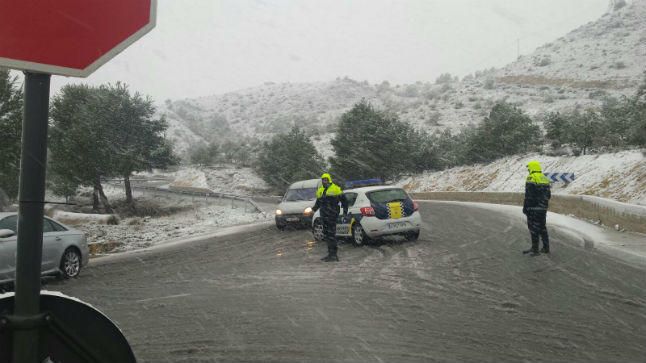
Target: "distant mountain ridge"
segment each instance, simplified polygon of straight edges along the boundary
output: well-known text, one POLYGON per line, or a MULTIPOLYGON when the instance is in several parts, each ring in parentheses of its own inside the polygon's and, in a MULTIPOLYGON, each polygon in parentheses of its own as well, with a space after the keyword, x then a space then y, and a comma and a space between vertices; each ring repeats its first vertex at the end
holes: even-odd
POLYGON ((625 6, 610 11, 597 20, 581 26, 563 37, 542 46, 502 68, 480 71, 459 80, 449 76, 440 77, 435 83, 421 82, 406 85, 372 84, 339 77, 335 81, 312 83, 266 83, 262 86, 213 96, 168 102, 159 111, 165 114, 171 126, 166 136, 175 141, 177 150, 183 153, 192 145, 203 142, 228 140, 246 137, 265 139, 298 125, 305 129, 323 154, 329 156, 331 152, 329 143, 340 115, 362 99, 368 100, 376 107, 393 113, 417 128, 431 132, 448 128, 454 130, 479 123, 496 101, 504 100, 517 105, 532 115, 558 110, 598 106, 606 96, 631 95, 641 82, 646 65, 646 0, 635 0, 625 6))

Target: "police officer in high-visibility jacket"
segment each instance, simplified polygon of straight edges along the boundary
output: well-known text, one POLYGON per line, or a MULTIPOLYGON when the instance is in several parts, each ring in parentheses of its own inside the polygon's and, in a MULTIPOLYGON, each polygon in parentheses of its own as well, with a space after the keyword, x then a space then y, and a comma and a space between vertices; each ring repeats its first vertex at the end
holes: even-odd
POLYGON ((328 254, 320 260, 327 262, 338 261, 337 250, 336 227, 337 220, 340 211, 339 204, 342 204, 344 215, 348 213, 348 202, 340 187, 332 182, 330 174, 326 173, 321 176, 322 184, 318 189, 316 195, 317 198, 313 210, 315 212, 320 209, 320 215, 323 227, 323 239, 327 242, 328 254))
POLYGON ((522 252, 534 256, 539 255, 539 238, 542 239, 543 246, 540 252, 549 253, 550 249, 548 232, 546 226, 546 217, 549 201, 551 197, 551 191, 549 179, 542 173, 541 166, 538 161, 530 161, 527 165, 529 173, 526 180, 525 189, 525 196, 523 208, 523 212, 527 217, 528 226, 531 236, 532 248, 522 252))

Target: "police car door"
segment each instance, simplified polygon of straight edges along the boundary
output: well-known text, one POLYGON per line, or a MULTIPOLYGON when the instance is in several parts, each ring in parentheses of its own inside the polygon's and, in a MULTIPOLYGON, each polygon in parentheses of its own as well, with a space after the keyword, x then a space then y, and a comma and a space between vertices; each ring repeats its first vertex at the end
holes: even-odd
MULTIPOLYGON (((337 220, 336 235, 340 237, 352 237, 351 227, 351 223, 352 217, 347 217, 341 213, 337 220)), ((353 206, 355 201, 357 197, 357 193, 352 192, 344 193, 348 203, 348 210, 353 206)))

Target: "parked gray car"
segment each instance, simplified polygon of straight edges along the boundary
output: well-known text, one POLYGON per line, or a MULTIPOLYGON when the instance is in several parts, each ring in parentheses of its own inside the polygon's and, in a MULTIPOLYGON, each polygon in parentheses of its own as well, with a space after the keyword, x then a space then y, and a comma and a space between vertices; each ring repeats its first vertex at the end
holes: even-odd
MULTIPOLYGON (((49 218, 45 217, 43 223, 43 238, 42 275, 49 275, 57 274, 64 278, 72 278, 78 276, 82 267, 86 266, 89 260, 89 253, 86 236, 83 232, 71 228, 49 218)), ((0 284, 15 280, 15 270, 17 247, 17 213, 5 213, 0 213, 0 284)))

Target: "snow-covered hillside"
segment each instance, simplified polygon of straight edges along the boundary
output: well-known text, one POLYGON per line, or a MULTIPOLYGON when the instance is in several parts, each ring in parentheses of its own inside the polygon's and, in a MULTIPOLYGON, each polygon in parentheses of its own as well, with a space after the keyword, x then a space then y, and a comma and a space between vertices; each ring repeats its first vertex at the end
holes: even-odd
POLYGON ((576 179, 567 186, 563 183, 553 183, 553 192, 565 194, 585 194, 608 198, 629 203, 646 205, 646 149, 615 153, 566 157, 556 157, 534 154, 511 157, 499 160, 490 164, 458 167, 439 172, 431 172, 407 178, 397 183, 412 192, 439 191, 475 191, 520 192, 524 191, 524 182, 527 174, 526 165, 529 160, 537 160, 541 162, 545 172, 564 172, 575 173, 576 179))
POLYGON ((167 109, 166 107, 162 107, 157 114, 164 115, 168 124, 168 128, 166 131, 166 137, 173 141, 174 151, 179 155, 185 155, 191 146, 200 144, 206 141, 200 136, 196 134, 189 128, 185 125, 185 121, 171 110, 167 109))
POLYGON ((394 113, 416 127, 430 132, 447 128, 455 130, 480 122, 496 101, 505 100, 517 105, 532 115, 538 116, 549 111, 598 106, 606 96, 632 95, 643 78, 646 62, 646 0, 634 0, 628 5, 579 28, 502 68, 476 72, 459 80, 450 76, 438 81, 427 81, 404 85, 397 85, 386 82, 375 84, 343 78, 328 82, 296 84, 292 83, 276 84, 269 82, 260 87, 195 99, 187 99, 168 103, 163 110, 174 126, 167 136, 176 141, 176 150, 185 151, 191 145, 201 140, 218 141, 249 136, 265 139, 276 133, 287 131, 294 124, 301 126, 311 135, 318 149, 329 157, 331 151, 329 140, 340 115, 362 99, 366 99, 378 108, 394 113))
POLYGON ((533 79, 527 80, 533 83, 543 83, 548 85, 565 83, 571 86, 586 88, 597 88, 622 89, 635 87, 635 76, 643 72, 646 64, 646 1, 636 0, 631 4, 607 13, 597 21, 586 24, 557 40, 538 48, 532 55, 523 57, 516 62, 509 65, 502 70, 504 77, 522 77, 531 75, 533 79))

